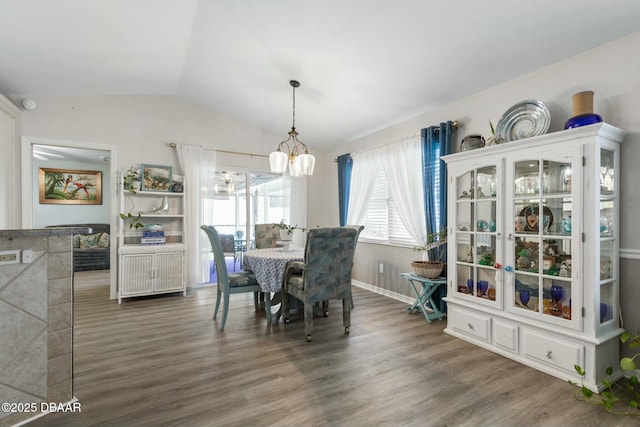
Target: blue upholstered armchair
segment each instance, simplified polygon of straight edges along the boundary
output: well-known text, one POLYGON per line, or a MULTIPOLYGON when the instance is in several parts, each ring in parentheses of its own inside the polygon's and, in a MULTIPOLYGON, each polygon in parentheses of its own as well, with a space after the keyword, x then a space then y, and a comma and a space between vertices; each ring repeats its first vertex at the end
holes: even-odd
POLYGON ((351 289, 351 277, 357 229, 348 227, 332 227, 328 228, 313 228, 308 232, 303 262, 296 261, 288 264, 283 285, 282 300, 282 310, 285 323, 289 323, 289 300, 292 295, 304 304, 305 333, 307 341, 311 341, 311 336, 313 329, 313 307, 316 303, 332 299, 341 299, 343 308, 343 322, 346 334, 349 334, 352 287, 351 289))

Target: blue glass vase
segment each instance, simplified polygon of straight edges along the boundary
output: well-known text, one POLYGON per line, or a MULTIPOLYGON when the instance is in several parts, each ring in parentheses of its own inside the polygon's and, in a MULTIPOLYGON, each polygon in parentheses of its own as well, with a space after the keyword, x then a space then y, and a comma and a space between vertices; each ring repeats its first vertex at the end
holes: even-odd
POLYGON ((550 291, 551 297, 553 301, 557 304, 563 297, 564 293, 564 291, 562 287, 558 285, 552 285, 550 291))
POLYGON ((564 126, 564 129, 568 129, 578 127, 599 123, 603 121, 601 116, 597 114, 592 113, 590 114, 584 114, 573 117, 568 120, 567 121, 564 126))

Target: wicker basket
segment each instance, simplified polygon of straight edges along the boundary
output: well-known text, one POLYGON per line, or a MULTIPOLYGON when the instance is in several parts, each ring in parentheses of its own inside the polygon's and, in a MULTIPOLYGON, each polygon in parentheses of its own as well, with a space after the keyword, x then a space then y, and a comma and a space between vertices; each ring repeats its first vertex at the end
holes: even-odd
POLYGON ((411 263, 416 275, 432 279, 440 277, 444 267, 444 263, 436 261, 415 261, 411 263))

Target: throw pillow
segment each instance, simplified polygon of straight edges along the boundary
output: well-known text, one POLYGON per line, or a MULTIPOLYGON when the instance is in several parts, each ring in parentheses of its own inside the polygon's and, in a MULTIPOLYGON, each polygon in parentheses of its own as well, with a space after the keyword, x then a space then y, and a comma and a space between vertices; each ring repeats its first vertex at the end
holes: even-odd
POLYGON ((100 239, 100 237, 102 233, 95 233, 97 234, 83 235, 80 239, 80 248, 93 248, 98 247, 98 243, 100 239))
POLYGON ((110 237, 108 233, 105 232, 101 234, 101 235, 98 242, 98 247, 103 248, 108 248, 110 245, 110 237))

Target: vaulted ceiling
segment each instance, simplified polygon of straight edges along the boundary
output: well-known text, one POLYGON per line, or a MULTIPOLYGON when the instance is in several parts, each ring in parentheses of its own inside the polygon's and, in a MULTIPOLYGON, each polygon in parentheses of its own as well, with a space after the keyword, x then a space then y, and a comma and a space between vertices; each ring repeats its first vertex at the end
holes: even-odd
POLYGON ((302 82, 296 93, 296 126, 303 141, 318 148, 327 148, 438 107, 517 76, 640 30, 640 2, 632 0, 545 0, 530 1, 494 0, 477 1, 379 0, 0 0, 0 93, 16 96, 45 94, 81 95, 120 94, 176 95, 285 136, 291 125, 291 78, 302 82))

